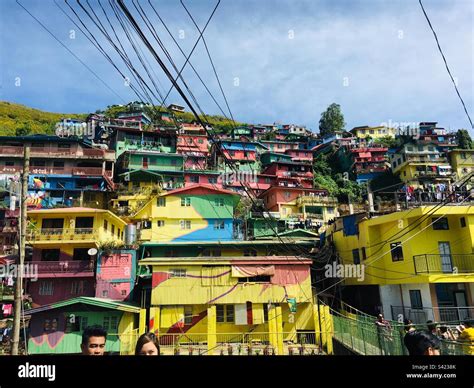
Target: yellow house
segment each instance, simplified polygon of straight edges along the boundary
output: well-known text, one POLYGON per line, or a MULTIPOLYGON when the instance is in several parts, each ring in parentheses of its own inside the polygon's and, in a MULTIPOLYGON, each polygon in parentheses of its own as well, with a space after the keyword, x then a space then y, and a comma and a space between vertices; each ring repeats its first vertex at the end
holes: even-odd
POLYGON ((388 137, 394 138, 396 134, 397 130, 395 128, 391 128, 383 126, 372 127, 366 126, 357 127, 353 128, 350 132, 358 138, 360 139, 364 139, 367 137, 374 139, 378 139, 388 137))
MULTIPOLYGON (((314 351, 317 340, 315 330, 320 323, 313 303, 310 274, 311 260, 290 256, 242 256, 242 250, 239 256, 179 257, 149 257, 140 261, 140 266, 152 266, 152 282, 151 305, 149 312, 149 329, 160 334, 162 348, 165 353, 185 347, 185 353, 193 346, 195 351, 210 354, 246 354, 254 348, 254 354, 288 354, 302 345, 306 345, 306 354, 314 351)), ((329 310, 321 308, 322 324, 326 330, 324 340, 328 339, 326 332, 330 331, 329 310)), ((238 255, 239 249, 233 249, 238 255)))
POLYGON ((390 161, 393 174, 399 176, 400 180, 415 187, 419 187, 425 184, 438 183, 451 183, 453 176, 453 172, 448 160, 438 149, 436 144, 424 144, 406 143, 394 153, 390 155, 390 161))
POLYGON ((434 211, 433 206, 427 206, 368 219, 353 215, 340 219, 331 227, 329 238, 335 244, 342 266, 335 264, 327 268, 326 276, 345 277, 346 291, 351 301, 365 309, 371 309, 370 304, 380 306, 386 316, 393 319, 408 318, 419 323, 425 323, 428 319, 442 321, 460 321, 472 315, 474 303, 474 206, 444 206, 434 211))
POLYGON ((458 180, 463 178, 468 174, 474 172, 474 149, 456 149, 449 152, 449 156, 452 168, 455 173, 458 180))
POLYGON ((32 257, 27 257, 27 263, 32 265, 36 273, 27 283, 25 288, 32 297, 35 305, 44 305, 79 296, 95 296, 95 276, 96 260, 99 249, 103 250, 120 248, 123 244, 126 223, 110 211, 90 208, 58 208, 28 211, 28 219, 26 243, 32 247, 32 257))

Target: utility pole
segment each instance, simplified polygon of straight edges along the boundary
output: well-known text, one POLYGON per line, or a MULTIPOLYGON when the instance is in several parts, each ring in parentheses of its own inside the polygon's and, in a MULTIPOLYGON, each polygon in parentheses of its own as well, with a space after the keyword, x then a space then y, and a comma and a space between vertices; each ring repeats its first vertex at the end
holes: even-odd
POLYGON ((17 278, 15 284, 14 311, 13 332, 13 337, 11 355, 18 355, 19 351, 19 343, 22 305, 23 301, 23 281, 22 277, 24 268, 26 245, 27 204, 28 179, 29 171, 30 147, 25 145, 24 148, 24 152, 23 171, 21 179, 20 215, 19 222, 20 229, 19 242, 19 261, 16 273, 17 273, 17 278))

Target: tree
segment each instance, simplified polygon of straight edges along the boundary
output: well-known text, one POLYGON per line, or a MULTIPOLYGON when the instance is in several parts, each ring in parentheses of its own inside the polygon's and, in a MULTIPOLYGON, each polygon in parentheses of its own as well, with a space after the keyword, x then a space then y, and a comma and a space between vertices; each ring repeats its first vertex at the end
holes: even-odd
POLYGON ((31 132, 31 128, 29 124, 27 122, 24 126, 16 128, 15 133, 16 136, 26 136, 30 134, 31 132))
POLYGON ((473 149, 473 143, 468 131, 465 129, 459 129, 456 134, 456 139, 460 149, 473 149))
POLYGON ((342 131, 345 126, 344 117, 341 111, 341 106, 333 102, 326 110, 326 111, 321 114, 321 118, 319 122, 319 127, 320 135, 322 136, 333 133, 337 131, 342 131))

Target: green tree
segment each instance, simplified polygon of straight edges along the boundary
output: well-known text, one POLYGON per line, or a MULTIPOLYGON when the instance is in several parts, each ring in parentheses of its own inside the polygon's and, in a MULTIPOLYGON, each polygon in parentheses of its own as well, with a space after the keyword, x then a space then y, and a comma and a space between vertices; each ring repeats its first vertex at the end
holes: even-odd
POLYGON ((320 135, 322 136, 333 133, 337 131, 342 131, 345 126, 344 117, 341 111, 341 106, 333 102, 326 110, 326 111, 321 114, 321 118, 319 122, 319 127, 320 135))
POLYGON ((473 149, 473 143, 469 133, 466 129, 459 129, 456 134, 456 139, 460 149, 473 149))
POLYGON ((15 133, 16 136, 26 136, 30 134, 31 132, 31 128, 29 124, 27 122, 26 124, 20 127, 16 128, 15 133))

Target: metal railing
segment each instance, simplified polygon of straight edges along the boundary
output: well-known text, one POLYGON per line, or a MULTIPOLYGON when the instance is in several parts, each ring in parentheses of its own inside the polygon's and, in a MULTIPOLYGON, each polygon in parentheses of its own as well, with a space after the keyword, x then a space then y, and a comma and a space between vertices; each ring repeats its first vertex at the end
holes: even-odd
POLYGON ((447 274, 470 273, 474 273, 474 254, 424 254, 420 255, 414 255, 413 257, 415 273, 418 274, 442 273, 447 274))
POLYGON ((331 197, 327 197, 315 195, 313 196, 309 195, 305 195, 303 196, 299 196, 297 197, 296 202, 297 206, 304 204, 319 205, 323 206, 324 205, 328 205, 337 206, 338 203, 337 198, 331 197))
POLYGON ((45 228, 47 229, 35 230, 27 232, 27 239, 30 241, 70 240, 98 240, 98 233, 92 228, 69 228, 65 229, 61 228, 45 228))
POLYGON ((458 324, 456 323, 461 323, 467 319, 471 319, 474 318, 474 306, 458 307, 426 307, 418 309, 402 306, 391 306, 392 319, 397 320, 401 315, 404 318, 410 319, 414 324, 425 324, 429 320, 440 322, 458 324))
POLYGON ((87 275, 94 276, 94 263, 89 260, 81 260, 79 261, 35 261, 31 262, 31 265, 36 266, 38 274, 55 273, 53 274, 70 273, 80 273, 85 276, 87 275))
MULTIPOLYGON (((278 352, 272 345, 270 340, 272 333, 266 332, 248 332, 244 333, 218 333, 215 335, 216 345, 212 350, 213 355, 274 355, 278 352)), ((167 333, 161 335, 159 339, 160 345, 160 351, 162 355, 205 355, 209 354, 208 343, 208 334, 204 333, 167 333)), ((314 331, 309 331, 299 332, 284 332, 272 335, 281 336, 283 343, 283 355, 312 355, 321 354, 322 350, 318 344, 318 334, 314 331)))

